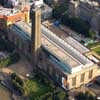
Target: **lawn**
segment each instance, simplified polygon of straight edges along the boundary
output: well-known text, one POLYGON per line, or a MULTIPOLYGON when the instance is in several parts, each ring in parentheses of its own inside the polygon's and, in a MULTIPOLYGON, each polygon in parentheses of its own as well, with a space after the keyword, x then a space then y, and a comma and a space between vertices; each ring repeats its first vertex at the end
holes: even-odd
POLYGON ((97 43, 89 43, 87 47, 90 49, 91 48, 93 48, 99 45, 100 45, 100 42, 95 42, 97 43))
POLYGON ((91 49, 95 52, 100 56, 100 46, 98 46, 97 48, 91 49))
POLYGON ((60 100, 64 100, 64 99, 66 95, 66 100, 67 100, 67 93, 66 93, 62 91, 63 92, 59 92, 57 95, 60 100))
POLYGON ((87 47, 96 53, 100 56, 100 42, 96 42, 98 43, 89 43, 87 47))
POLYGON ((36 80, 26 80, 25 82, 24 91, 25 89, 25 93, 28 97, 29 95, 30 100, 33 100, 33 97, 35 99, 36 98, 46 94, 47 93, 51 91, 52 91, 52 89, 49 85, 45 84, 42 83, 35 79, 36 80))

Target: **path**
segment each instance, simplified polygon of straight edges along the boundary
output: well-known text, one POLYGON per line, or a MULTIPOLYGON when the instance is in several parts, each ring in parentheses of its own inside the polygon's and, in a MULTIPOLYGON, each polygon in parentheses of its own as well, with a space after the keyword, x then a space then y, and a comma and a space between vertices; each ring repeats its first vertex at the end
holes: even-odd
MULTIPOLYGON (((8 68, 1 68, 0 71, 1 72, 5 74, 10 74, 16 72, 8 68)), ((25 77, 19 74, 19 76, 21 79, 25 79, 25 77)))
POLYGON ((97 45, 97 46, 90 48, 93 49, 100 47, 100 45, 97 45))

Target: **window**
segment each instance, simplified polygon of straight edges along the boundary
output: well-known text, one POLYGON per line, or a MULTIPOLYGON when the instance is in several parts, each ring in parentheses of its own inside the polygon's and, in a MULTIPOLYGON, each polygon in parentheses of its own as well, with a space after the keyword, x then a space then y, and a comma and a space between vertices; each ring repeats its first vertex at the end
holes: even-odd
POLYGON ((89 79, 91 79, 93 74, 93 69, 89 71, 89 79))
POLYGON ((72 78, 72 86, 75 86, 76 84, 76 77, 72 78))
POLYGON ((85 74, 84 72, 82 75, 81 73, 81 77, 80 82, 84 82, 85 74))
POLYGON ((16 45, 20 50, 20 43, 19 39, 16 39, 16 45))
POLYGON ((31 53, 31 45, 29 43, 28 48, 28 52, 31 53))

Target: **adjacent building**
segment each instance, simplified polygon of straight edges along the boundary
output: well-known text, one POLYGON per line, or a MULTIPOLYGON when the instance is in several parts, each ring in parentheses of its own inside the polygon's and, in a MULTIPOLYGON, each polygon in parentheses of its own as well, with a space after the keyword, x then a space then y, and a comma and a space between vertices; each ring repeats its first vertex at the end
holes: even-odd
POLYGON ((91 27, 96 33, 100 33, 100 22, 99 24, 100 18, 100 1, 98 0, 95 1, 95 0, 90 1, 92 0, 84 0, 86 1, 82 0, 76 0, 78 1, 71 0, 69 4, 69 15, 76 17, 77 17, 77 16, 86 21, 90 23, 91 27))
POLYGON ((1 4, 6 7, 10 7, 13 8, 17 6, 18 6, 19 0, 0 0, 0 4, 1 4))
POLYGON ((53 9, 49 6, 42 1, 44 0, 38 0, 40 1, 35 0, 37 1, 34 0, 34 2, 29 2, 29 5, 32 6, 32 5, 35 6, 39 6, 37 7, 41 8, 41 16, 42 20, 44 20, 52 18, 52 13, 53 9))

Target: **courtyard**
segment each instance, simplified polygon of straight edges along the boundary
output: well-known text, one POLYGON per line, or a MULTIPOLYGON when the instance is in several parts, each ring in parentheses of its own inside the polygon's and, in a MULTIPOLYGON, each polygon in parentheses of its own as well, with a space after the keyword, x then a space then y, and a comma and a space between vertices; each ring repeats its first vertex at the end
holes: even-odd
POLYGON ((14 71, 15 72, 25 77, 26 77, 26 73, 27 74, 31 75, 33 71, 33 69, 31 65, 24 56, 21 56, 20 60, 16 63, 9 66, 8 67, 9 69, 14 71))

